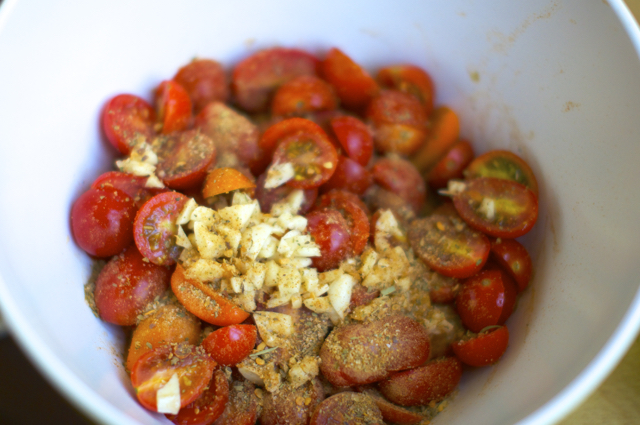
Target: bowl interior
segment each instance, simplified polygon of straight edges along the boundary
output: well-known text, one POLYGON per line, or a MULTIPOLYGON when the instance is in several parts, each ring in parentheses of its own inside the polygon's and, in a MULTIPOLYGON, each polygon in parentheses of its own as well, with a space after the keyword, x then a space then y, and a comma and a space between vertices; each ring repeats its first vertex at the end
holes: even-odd
POLYGON ((371 70, 383 65, 409 61, 426 68, 435 79, 438 104, 448 104, 460 114, 463 135, 472 141, 478 154, 494 147, 512 150, 530 163, 540 183, 540 218, 534 230, 522 239, 534 259, 535 278, 508 324, 511 334, 510 348, 497 366, 467 373, 456 399, 433 424, 553 422, 577 404, 610 371, 632 340, 640 322, 638 288, 640 240, 637 213, 640 202, 634 183, 640 180, 640 120, 636 117, 640 107, 640 63, 631 38, 638 44, 638 28, 626 27, 629 17, 621 2, 497 1, 490 3, 471 1, 337 2, 254 1, 220 2, 91 1, 47 2, 6 0, 0 12, 0 232, 4 243, 0 255, 0 302, 10 328, 38 366, 68 396, 95 419, 109 424, 165 423, 164 417, 150 414, 138 406, 120 362, 125 343, 121 331, 97 320, 85 304, 83 286, 91 272, 91 262, 74 244, 68 226, 70 205, 97 175, 111 167, 114 153, 99 135, 98 116, 104 100, 117 93, 128 92, 148 98, 157 82, 172 77, 177 68, 195 56, 214 58, 229 66, 256 50, 277 45, 307 49, 320 55, 334 45, 371 70))

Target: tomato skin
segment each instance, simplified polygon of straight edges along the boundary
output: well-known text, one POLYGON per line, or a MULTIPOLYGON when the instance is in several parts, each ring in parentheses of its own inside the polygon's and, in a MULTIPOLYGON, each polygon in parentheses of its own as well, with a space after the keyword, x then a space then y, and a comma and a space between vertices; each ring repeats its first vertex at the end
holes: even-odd
POLYGON ((496 329, 492 329, 487 332, 481 333, 473 338, 456 342, 452 346, 453 351, 457 358, 465 364, 475 367, 482 367, 491 365, 498 361, 504 354, 508 345, 509 337, 509 333, 506 326, 501 326, 496 329))
POLYGON ((409 64, 401 64, 387 67, 380 69, 376 77, 382 87, 394 89, 410 94, 419 100, 425 109, 427 116, 432 112, 435 98, 435 88, 432 80, 429 74, 424 70, 417 66, 409 64))
POLYGON ((366 124, 357 118, 350 116, 344 115, 330 119, 329 124, 335 136, 348 157, 355 161, 364 167, 368 164, 372 156, 374 144, 373 139, 372 132, 366 124))
POLYGON ((356 194, 361 195, 373 184, 373 178, 370 172, 357 162, 350 158, 340 155, 334 172, 331 178, 319 188, 323 192, 327 192, 331 190, 338 189, 345 190, 356 194))
POLYGON ((385 422, 400 425, 412 425, 420 423, 427 418, 419 414, 410 410, 392 403, 383 397, 372 384, 367 386, 359 386, 355 388, 358 392, 366 394, 371 397, 379 409, 385 422))
POLYGON ((131 245, 122 253, 112 258, 101 271, 96 281, 94 296, 97 309, 101 319, 108 322, 123 326, 135 325, 137 317, 148 303, 168 289, 172 272, 167 268, 143 261, 143 257, 138 251, 135 245, 131 245))
POLYGON ((306 425, 318 405, 323 401, 324 397, 323 385, 318 378, 314 378, 299 387, 294 388, 290 385, 284 384, 277 392, 265 394, 263 398, 263 408, 261 412, 259 421, 261 425, 306 425), (300 398, 306 401, 299 404, 295 401, 300 398))
MULTIPOLYGON (((264 186, 266 179, 268 173, 263 173, 258 179, 256 183, 255 196, 258 200, 263 213, 270 213, 272 205, 286 198, 295 189, 288 186, 284 185, 271 189, 266 189, 264 186)), ((314 188, 303 190, 304 196, 304 201, 301 206, 299 214, 305 215, 313 206, 318 196, 318 188, 314 188)))
POLYGON ((74 203, 71 210, 71 226, 73 235, 77 245, 90 255, 100 258, 106 258, 121 252, 133 242, 133 222, 136 212, 136 207, 132 198, 121 190, 114 188, 97 189, 91 188, 82 194, 74 203))
POLYGON ((92 183, 91 187, 98 190, 113 187, 121 190, 133 198, 135 203, 138 208, 144 204, 149 199, 159 193, 167 191, 169 189, 155 188, 149 188, 145 187, 148 177, 138 176, 118 171, 110 171, 102 174, 92 183))
POLYGON ((308 425, 332 425, 336 424, 363 425, 382 425, 384 424, 381 412, 370 396, 363 394, 346 391, 334 395, 324 400, 317 408, 311 417, 308 425))
POLYGON ((212 378, 208 386, 204 391, 201 396, 191 403, 181 408, 177 415, 164 415, 176 425, 208 425, 220 417, 224 410, 229 399, 229 384, 225 375, 221 369, 217 369, 214 373, 212 378))
POLYGON ((217 363, 223 366, 232 366, 240 362, 249 355, 255 346, 257 338, 257 330, 255 326, 243 324, 236 324, 223 327, 212 332, 202 342, 203 347, 217 363))
POLYGON ((307 230, 314 239, 316 244, 320 246, 321 256, 312 258, 312 265, 320 272, 336 268, 340 263, 348 255, 350 247, 350 236, 349 227, 346 221, 338 211, 327 209, 313 211, 307 214, 307 230))
POLYGON ((429 128, 429 135, 423 145, 411 156, 410 160, 421 173, 429 172, 445 155, 458 140, 460 133, 460 125, 459 118, 453 110, 445 106, 441 106, 436 109, 430 117, 429 128))
POLYGON ((492 257, 514 278, 517 284, 519 293, 529 286, 533 271, 533 267, 531 258, 525 247, 517 241, 513 239, 503 239, 499 238, 492 241, 491 246, 492 257))
POLYGON ((459 281, 453 278, 442 276, 437 276, 429 287, 429 293, 432 303, 442 304, 446 304, 454 302, 461 286, 459 281))
POLYGON ((229 86, 223 66, 219 63, 213 60, 207 59, 195 59, 179 69, 173 79, 175 81, 186 90, 192 102, 194 113, 198 113, 209 103, 213 101, 227 102, 229 95, 229 86))
POLYGON ((416 214, 422 209, 426 199, 426 185, 422 177, 415 167, 408 161, 398 157, 379 159, 372 168, 373 181, 386 189, 398 195, 408 203, 416 214))
POLYGON ((500 178, 514 181, 525 186, 538 196, 538 184, 535 176, 529 165, 521 158, 512 152, 504 150, 492 150, 475 158, 464 171, 464 176, 468 179, 472 179, 480 177, 489 177, 500 178))
POLYGON ((438 189, 446 187, 449 180, 454 179, 459 179, 463 178, 463 172, 468 165, 474 158, 473 148, 469 142, 465 140, 458 140, 445 155, 431 170, 426 177, 427 182, 430 187, 438 189))
POLYGON ((273 115, 288 116, 300 116, 308 113, 320 111, 331 111, 336 109, 338 104, 338 100, 333 87, 323 80, 315 76, 309 75, 301 75, 285 83, 276 90, 271 105, 271 111, 273 115))
POLYGON ((235 168, 224 167, 212 170, 207 176, 203 189, 203 197, 206 198, 240 189, 253 189, 256 185, 249 178, 235 168))
POLYGON ((420 367, 396 373, 378 384, 379 389, 388 400, 402 406, 419 406, 427 404, 431 401, 440 401, 447 397, 458 385, 462 375, 462 363, 455 357, 435 359, 420 367))
POLYGON ((496 325, 499 323, 503 311, 505 300, 505 291, 501 272, 497 270, 484 270, 479 273, 469 278, 463 282, 460 290, 456 298, 456 309, 465 327, 474 332, 479 332, 486 327, 496 325))
POLYGON ((370 235, 370 224, 367 215, 367 209, 363 202, 355 195, 350 192, 339 190, 333 190, 323 195, 318 199, 314 208, 320 210, 328 208, 337 210, 344 218, 349 226, 350 238, 350 249, 348 255, 351 256, 360 255, 363 251, 366 245, 370 235))
POLYGON ((172 80, 164 80, 156 89, 154 93, 157 113, 162 134, 169 134, 178 131, 184 130, 189 126, 192 115, 192 107, 191 100, 186 90, 179 84, 172 80))
POLYGON ((137 143, 136 136, 141 135, 149 142, 154 134, 153 125, 156 119, 155 111, 151 105, 141 98, 137 96, 129 94, 121 94, 112 98, 106 103, 102 113, 101 120, 102 128, 108 141, 123 155, 128 155, 135 144, 137 143))
POLYGON ((255 425, 258 415, 259 401, 255 393, 255 386, 250 382, 244 379, 238 381, 234 379, 229 387, 229 400, 222 415, 212 425, 255 425))
POLYGON ((367 71, 355 62, 341 50, 336 48, 332 48, 321 63, 322 76, 335 88, 336 92, 342 103, 347 109, 358 110, 364 108, 378 92, 379 88, 375 80, 371 77, 367 71))
POLYGON ((464 190, 453 195, 454 206, 462 219, 470 226, 488 235, 503 238, 516 238, 529 232, 537 220, 538 216, 538 201, 536 195, 523 185, 510 180, 487 177, 481 177, 466 182, 464 190), (491 203, 492 207, 486 207, 485 200, 491 203))
POLYGON ((141 254, 154 264, 163 265, 174 265, 181 252, 181 248, 175 244, 175 236, 177 232, 175 221, 188 199, 185 195, 177 192, 163 192, 150 199, 139 209, 135 219, 133 232, 136 245, 141 254))
POLYGON ((158 176, 168 187, 178 190, 187 190, 199 186, 207 175, 207 171, 216 158, 216 150, 213 140, 198 130, 189 130, 184 132, 175 133, 163 138, 157 150, 159 161, 156 172, 158 176))

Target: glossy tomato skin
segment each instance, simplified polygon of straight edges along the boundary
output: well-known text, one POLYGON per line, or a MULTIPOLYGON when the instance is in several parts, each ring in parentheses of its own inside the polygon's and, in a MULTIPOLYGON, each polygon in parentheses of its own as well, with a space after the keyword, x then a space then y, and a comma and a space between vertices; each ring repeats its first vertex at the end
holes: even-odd
POLYGON ((335 89, 343 105, 348 109, 359 110, 365 107, 375 96, 378 92, 379 88, 375 80, 370 76, 368 72, 355 62, 341 50, 333 47, 327 54, 321 65, 322 75, 335 89))
POLYGON ((95 189, 91 187, 77 199, 71 209, 71 226, 73 235, 76 242, 85 252, 95 257, 106 258, 121 252, 133 242, 133 222, 136 212, 136 208, 133 198, 121 190, 114 188, 95 189))
POLYGON ((240 171, 234 168, 226 167, 222 168, 216 168, 210 171, 207 176, 205 182, 202 192, 203 197, 207 198, 221 194, 227 193, 235 190, 242 189, 251 190, 257 185, 248 177, 240 171))
POLYGON ((323 80, 315 76, 309 75, 301 75, 285 83, 276 90, 271 105, 271 111, 273 115, 280 116, 301 116, 308 113, 323 111, 331 111, 336 109, 338 105, 338 100, 333 87, 323 80))
POLYGON ((535 175, 530 167, 524 160, 514 153, 504 150, 492 150, 475 158, 468 166, 463 173, 467 179, 472 179, 482 177, 491 177, 505 179, 517 182, 525 186, 538 196, 538 184, 535 175))
POLYGON ((118 171, 110 171, 100 175, 90 186, 95 189, 103 189, 111 187, 122 190, 132 198, 138 208, 144 204, 148 199, 158 194, 169 190, 164 188, 149 188, 145 187, 148 177, 138 176, 118 171))
POLYGON ((479 332, 486 327, 498 324, 502 316, 505 300, 505 291, 501 272, 497 270, 484 270, 479 273, 464 281, 456 298, 456 309, 465 327, 474 332, 479 332))
POLYGON ((525 247, 516 240, 512 239, 503 239, 499 238, 492 241, 491 248, 492 257, 514 278, 517 284, 519 293, 527 288, 531 280, 533 272, 533 266, 531 258, 525 247))
POLYGON ((157 150, 159 162, 155 172, 167 187, 178 190, 187 190, 201 185, 207 174, 209 168, 216 160, 216 148, 213 140, 198 130, 190 130, 182 132, 174 133, 159 140, 157 150))
POLYGON ((429 74, 423 69, 417 66, 410 64, 400 64, 383 68, 378 71, 376 78, 382 87, 394 89, 410 94, 420 101, 428 115, 432 112, 435 99, 435 87, 429 74))
POLYGON ((223 366, 232 366, 240 362, 249 355, 255 346, 257 338, 257 330, 254 325, 238 324, 223 327, 212 332, 203 340, 202 345, 203 347, 217 363, 223 366))
POLYGON ((130 326, 135 324, 138 316, 149 302, 166 291, 170 285, 171 269, 143 261, 143 257, 138 251, 135 245, 131 245, 122 253, 113 257, 100 272, 96 281, 94 297, 98 312, 102 320, 122 326, 130 326))
POLYGON ((344 115, 330 119, 329 123, 333 133, 348 157, 359 164, 364 167, 369 163, 373 152, 374 145, 372 133, 368 126, 356 117, 344 115))
POLYGON ((187 91, 192 102, 194 113, 198 113, 209 103, 215 101, 227 102, 229 95, 229 85, 224 68, 220 63, 209 59, 203 59, 197 58, 179 69, 173 79, 175 81, 187 91))
POLYGON ((453 110, 446 106, 440 106, 430 115, 429 122, 429 133, 426 140, 418 150, 411 156, 410 160, 421 173, 427 173, 439 162, 459 139, 460 133, 460 121, 458 116, 453 110))
POLYGON ((370 235, 370 223, 367 214, 368 210, 364 204, 357 196, 350 192, 339 190, 333 190, 323 195, 318 199, 314 208, 320 210, 328 208, 338 211, 344 218, 349 226, 350 240, 350 249, 348 255, 351 256, 360 255, 363 251, 366 245, 370 235))
POLYGON ((165 80, 155 89, 155 102, 158 118, 158 123, 162 134, 169 134, 178 131, 185 130, 190 124, 192 116, 192 107, 191 100, 186 90, 179 84, 172 80, 165 80))
MULTIPOLYGON (((256 184, 255 195, 260 204, 261 209, 263 213, 270 213, 272 205, 286 198, 295 189, 285 185, 280 186, 272 189, 268 189, 264 187, 267 175, 267 173, 263 173, 257 180, 256 184)), ((298 213, 301 214, 305 214, 313 207, 318 195, 318 188, 314 188, 303 190, 304 200, 298 213)))
POLYGON ((372 174, 375 183, 388 190, 398 195, 408 203, 416 214, 418 213, 425 204, 427 188, 423 178, 414 166, 408 161, 398 157, 389 157, 378 160, 372 168, 372 174))
POLYGON ((336 189, 345 190, 360 195, 364 194, 369 187, 373 184, 373 179, 371 173, 364 167, 352 159, 341 155, 339 156, 335 171, 329 180, 320 187, 321 192, 325 192, 336 189))
POLYGON ((156 119, 155 111, 151 105, 141 98, 137 96, 129 94, 120 94, 110 99, 106 104, 102 112, 101 122, 102 128, 108 141, 123 155, 128 155, 133 147, 137 142, 137 137, 142 136, 146 141, 150 141, 154 134, 153 126, 156 119))
POLYGON ((473 160, 474 156, 473 148, 469 142, 465 140, 460 140, 454 144, 451 148, 426 176, 427 183, 430 187, 438 189, 446 187, 449 180, 454 179, 459 179, 463 178, 463 173, 468 164, 473 160))
POLYGON ((322 272, 337 267, 344 258, 349 254, 350 244, 350 235, 348 223, 337 210, 323 209, 310 212, 306 217, 308 222, 307 227, 308 231, 320 248, 321 256, 312 258, 312 264, 318 271, 322 272))
POLYGON ((229 399, 229 384, 225 375, 221 369, 216 369, 210 382, 200 397, 191 403, 181 408, 177 415, 166 414, 167 418, 177 425, 209 425, 221 416, 226 406, 229 399))
POLYGON ((475 367, 481 367, 488 366, 497 362, 504 354, 507 348, 509 339, 509 333, 506 326, 500 326, 500 327, 486 331, 472 338, 456 342, 452 346, 453 351, 457 358, 465 364, 475 367))

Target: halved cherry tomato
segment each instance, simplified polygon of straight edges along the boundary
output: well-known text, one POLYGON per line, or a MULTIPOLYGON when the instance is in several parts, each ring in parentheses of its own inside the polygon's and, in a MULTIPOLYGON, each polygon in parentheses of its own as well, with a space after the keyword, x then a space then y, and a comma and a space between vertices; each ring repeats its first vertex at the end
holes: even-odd
POLYGON ((136 208, 133 198, 120 189, 106 187, 102 189, 91 188, 82 194, 73 204, 71 212, 71 226, 73 235, 76 242, 85 252, 96 257, 105 258, 120 253, 133 242, 133 221, 136 214, 136 208))
POLYGON ((321 65, 323 77, 335 88, 338 95, 344 106, 350 109, 358 110, 363 108, 377 95, 379 88, 375 80, 371 77, 367 71, 355 62, 343 52, 336 48, 332 48, 327 54, 321 65))
POLYGON ((487 259, 490 252, 490 241, 485 235, 470 228, 458 216, 446 215, 432 215, 428 217, 416 220, 412 223, 408 231, 408 238, 415 252, 429 267, 445 276, 460 278, 466 278, 474 275, 481 270, 487 259))
POLYGON ((432 169, 451 148, 459 138, 460 130, 459 118, 455 112, 446 106, 441 106, 434 111, 430 118, 429 134, 426 141, 422 146, 410 159, 419 171, 423 173, 427 172, 432 169))
POLYGON ((479 332, 485 327, 499 324, 505 301, 505 290, 501 272, 497 270, 484 270, 464 281, 456 298, 456 309, 465 327, 474 332, 479 332))
POLYGON ((498 238, 492 242, 491 249, 492 257, 506 270, 510 273, 517 283, 519 292, 523 291, 529 285, 532 275, 533 267, 531 258, 524 246, 514 239, 504 239, 498 238))
POLYGON ((337 164, 336 168, 331 178, 320 187, 320 191, 325 192, 336 189, 345 190, 356 194, 361 195, 373 184, 373 178, 370 172, 357 162, 350 158, 340 155, 337 164))
POLYGON ((340 424, 359 425, 384 425, 382 414, 372 398, 367 395, 349 391, 345 391, 334 395, 326 399, 317 407, 310 420, 308 425, 336 425, 340 424))
POLYGON ((296 135, 301 136, 318 134, 327 136, 322 127, 309 119, 297 117, 293 117, 279 121, 268 127, 261 136, 258 142, 259 148, 271 158, 276 148, 281 141, 289 136, 296 135))
POLYGON ((100 318, 108 322, 124 326, 135 325, 137 317, 149 302, 166 291, 170 285, 171 269, 143 261, 143 257, 138 251, 135 245, 131 245, 122 253, 113 257, 101 271, 96 280, 94 295, 95 302, 100 318))
POLYGON ((332 86, 323 80, 313 75, 301 75, 285 83, 278 88, 275 93, 271 105, 271 111, 273 115, 285 116, 290 115, 300 116, 311 112, 336 110, 338 103, 338 99, 332 86))
POLYGON ((452 303, 456 298, 460 289, 461 284, 457 279, 440 275, 440 274, 434 276, 429 283, 429 294, 432 303, 445 304, 452 303))
POLYGON ((250 315, 238 307, 210 286, 203 283, 195 279, 188 279, 182 266, 178 264, 175 269, 171 278, 171 286, 174 293, 182 305, 190 312, 206 322, 218 326, 225 326, 242 323, 250 315))
POLYGON ((225 374, 221 369, 217 369, 214 373, 212 378, 209 384, 200 397, 191 403, 181 408, 176 416, 168 414, 165 416, 176 425, 209 425, 221 416, 226 406, 229 399, 229 384, 225 374))
POLYGON ((503 355, 508 345, 509 337, 509 333, 506 326, 501 326, 497 327, 493 327, 479 334, 472 338, 461 340, 453 344, 452 348, 456 357, 466 364, 475 367, 481 367, 490 365, 498 361, 503 355))
POLYGON ((238 324, 234 324, 216 330, 210 333, 202 342, 203 347, 217 363, 223 366, 232 366, 239 363, 249 355, 255 346, 257 338, 257 330, 254 325, 238 324))
POLYGON ((203 197, 207 198, 239 189, 250 189, 257 186, 243 174, 235 168, 224 167, 226 168, 218 168, 213 170, 207 175, 203 190, 203 197))
POLYGON ((428 115, 432 112, 435 99, 435 88, 432 80, 428 73, 420 67, 409 64, 404 64, 386 67, 379 70, 376 78, 382 87, 395 89, 412 95, 418 99, 424 107, 425 111, 428 115))
POLYGON ((319 210, 328 208, 337 210, 345 219, 349 227, 350 237, 350 250, 348 254, 350 256, 360 255, 364 249, 370 236, 370 224, 367 215, 367 209, 363 202, 353 193, 336 189, 326 193, 317 200, 315 208, 319 210))
POLYGON ((366 124, 357 118, 351 116, 343 115, 331 119, 329 123, 333 133, 348 157, 355 161, 364 167, 368 164, 373 152, 373 139, 371 131, 366 124))
POLYGON ((213 140, 199 130, 190 130, 183 132, 178 132, 156 140, 155 146, 159 161, 156 172, 167 186, 174 189, 184 190, 200 186, 207 174, 207 170, 216 158, 216 150, 213 140))
POLYGON ((229 387, 229 400, 222 415, 211 425, 255 425, 258 415, 258 410, 261 404, 255 393, 255 386, 249 381, 242 378, 239 381, 234 379, 229 387))
POLYGON ((503 267, 493 260, 492 255, 485 265, 483 270, 496 270, 500 272, 502 281, 504 288, 504 298, 503 309, 497 324, 499 325, 503 325, 513 312, 517 301, 518 287, 515 281, 508 272, 503 267))
POLYGON ((462 364, 457 358, 453 357, 435 359, 423 366, 396 373, 378 384, 381 393, 391 402, 404 406, 418 406, 425 405, 432 401, 440 401, 447 397, 459 384, 462 374, 462 364))
POLYGON ((208 59, 195 59, 179 69, 173 79, 175 81, 187 91, 192 102, 194 113, 198 113, 209 103, 213 101, 227 102, 229 95, 229 86, 223 66, 218 62, 208 59))
POLYGON ((236 101, 240 107, 249 112, 258 112, 266 110, 273 92, 284 83, 300 75, 317 75, 318 61, 315 57, 302 50, 277 47, 260 51, 248 57, 237 64, 232 75, 232 87, 236 101))
MULTIPOLYGON (((258 179, 256 183, 255 195, 259 202, 262 212, 266 214, 270 213, 272 205, 286 198, 295 189, 288 186, 284 185, 271 189, 266 189, 264 186, 266 180, 267 174, 265 171, 258 179)), ((304 200, 298 213, 304 215, 313 207, 318 195, 318 188, 309 189, 303 190, 304 200)))
POLYGON ((422 177, 416 169, 410 162, 398 157, 391 157, 378 160, 372 168, 372 173, 374 181, 384 188, 398 195, 409 203, 415 213, 419 212, 423 206, 426 198, 426 186, 422 177))
POLYGON ((511 152, 504 150, 493 150, 479 156, 471 162, 464 172, 465 178, 472 179, 482 177, 489 177, 500 178, 514 181, 525 186, 538 196, 538 184, 534 174, 530 167, 522 158, 511 152))
POLYGON ((102 174, 92 183, 91 187, 95 189, 102 189, 112 187, 122 190, 127 194, 132 197, 137 207, 141 206, 149 199, 157 194, 169 190, 162 188, 147 188, 145 185, 148 177, 138 176, 118 171, 110 171, 102 174))
POLYGON ((445 155, 431 170, 426 176, 426 180, 429 186, 437 189, 446 187, 449 180, 454 179, 459 179, 463 178, 463 172, 468 165, 474 158, 473 148, 469 142, 465 140, 458 140, 445 155))
POLYGON ((162 134, 169 134, 173 132, 185 130, 189 126, 192 115, 192 107, 191 100, 186 90, 179 84, 172 80, 165 80, 155 89, 155 103, 158 116, 158 121, 162 134))
POLYGON ((311 416, 317 407, 324 399, 324 393, 323 386, 319 379, 315 378, 296 388, 287 382, 280 386, 279 390, 271 393, 267 392, 262 399, 262 409, 259 420, 260 425, 307 425, 311 416), (300 400, 305 400, 301 404, 300 400))
POLYGON ((398 425, 411 425, 418 424, 425 420, 426 417, 418 413, 390 402, 383 397, 372 384, 368 386, 361 386, 354 388, 359 392, 364 393, 371 397, 380 410, 385 423, 390 423, 398 425))
POLYGON ((137 96, 129 94, 121 94, 114 97, 107 102, 102 113, 102 128, 109 142, 123 155, 128 155, 137 142, 137 136, 142 136, 149 143, 154 134, 153 126, 156 119, 156 115, 152 106, 144 100, 137 96))
POLYGON ((188 199, 185 195, 177 192, 165 192, 155 196, 146 202, 139 210, 135 219, 133 232, 136 245, 141 254, 154 264, 163 265, 173 265, 181 252, 181 248, 174 242, 178 230, 175 221, 188 199))
POLYGON ((202 349, 186 344, 158 347, 140 357, 134 365, 131 374, 131 381, 139 401, 147 409, 157 412, 157 391, 161 388, 176 374, 179 380, 180 392, 180 404, 181 408, 195 401, 202 393, 211 380, 216 363, 202 349))
POLYGON ((324 209, 313 211, 307 214, 307 229, 309 233, 320 247, 321 257, 312 257, 312 265, 320 272, 328 270, 337 267, 340 263, 348 254, 351 246, 350 237, 349 226, 341 214, 337 210, 324 209))
POLYGON ((470 226, 491 236, 503 238, 516 238, 529 232, 537 220, 538 214, 538 201, 536 195, 523 185, 510 180, 487 177, 481 177, 463 183, 462 189, 453 195, 454 206, 462 219, 470 226))

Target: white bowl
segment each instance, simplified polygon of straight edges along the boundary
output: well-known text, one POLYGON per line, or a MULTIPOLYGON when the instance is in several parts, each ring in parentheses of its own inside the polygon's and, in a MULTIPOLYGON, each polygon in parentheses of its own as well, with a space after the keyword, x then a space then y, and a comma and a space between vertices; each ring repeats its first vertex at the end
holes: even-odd
POLYGON ((277 1, 72 1, 5 0, 0 10, 0 277, 0 306, 11 331, 33 361, 57 388, 93 419, 110 424, 167 423, 163 416, 150 414, 137 404, 120 362, 125 343, 120 331, 97 320, 84 302, 83 285, 90 273, 91 260, 74 245, 69 230, 69 209, 74 199, 113 161, 113 150, 102 141, 98 129, 99 110, 106 98, 127 91, 148 97, 152 88, 196 55, 232 64, 255 50, 276 45, 296 46, 320 53, 336 45, 370 69, 397 62, 413 62, 426 68, 436 80, 439 103, 450 105, 461 117, 463 135, 472 140, 478 152, 504 147, 521 155, 532 165, 541 186, 540 218, 533 232, 523 239, 535 262, 535 278, 509 322, 512 338, 506 355, 496 366, 468 373, 453 404, 432 423, 466 424, 551 423, 560 419, 588 395, 609 373, 632 342, 640 324, 640 261, 639 192, 640 170, 640 32, 622 1, 463 1, 277 1))

